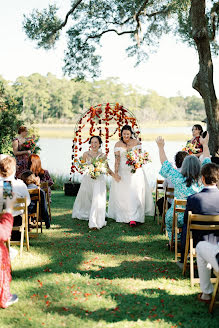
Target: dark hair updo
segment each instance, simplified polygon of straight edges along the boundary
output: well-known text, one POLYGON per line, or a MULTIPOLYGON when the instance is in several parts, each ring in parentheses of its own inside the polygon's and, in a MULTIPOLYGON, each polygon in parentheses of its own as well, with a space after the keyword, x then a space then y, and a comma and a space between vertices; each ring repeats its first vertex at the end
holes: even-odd
POLYGON ((131 139, 133 139, 133 134, 134 134, 132 129, 131 126, 127 125, 124 125, 122 128, 121 132, 121 136, 120 140, 123 142, 124 142, 122 134, 123 134, 123 131, 130 131, 131 135, 131 139))
POLYGON ((89 143, 90 145, 93 138, 97 138, 99 142, 99 143, 101 147, 102 141, 102 140, 100 136, 92 136, 89 141, 89 143))
POLYGON ((192 126, 194 127, 192 128, 194 128, 200 131, 200 135, 202 135, 203 131, 203 129, 201 125, 200 124, 196 124, 192 126))
POLYGON ((21 134, 23 132, 27 132, 28 131, 26 127, 24 126, 20 126, 18 129, 18 134, 21 134))

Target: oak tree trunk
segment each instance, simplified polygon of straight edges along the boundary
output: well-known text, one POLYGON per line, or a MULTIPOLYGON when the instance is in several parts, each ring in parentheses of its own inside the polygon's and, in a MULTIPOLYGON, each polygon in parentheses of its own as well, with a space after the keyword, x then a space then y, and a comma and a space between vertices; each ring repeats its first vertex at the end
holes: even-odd
POLYGON ((209 146, 211 154, 214 155, 219 154, 219 104, 216 95, 214 87, 213 78, 213 65, 211 56, 210 43, 207 25, 207 20, 205 14, 206 0, 191 0, 190 16, 191 20, 192 32, 192 36, 196 44, 199 57, 199 71, 193 81, 193 88, 197 90, 203 99, 205 105, 205 109, 207 117, 207 129, 209 133, 209 146))

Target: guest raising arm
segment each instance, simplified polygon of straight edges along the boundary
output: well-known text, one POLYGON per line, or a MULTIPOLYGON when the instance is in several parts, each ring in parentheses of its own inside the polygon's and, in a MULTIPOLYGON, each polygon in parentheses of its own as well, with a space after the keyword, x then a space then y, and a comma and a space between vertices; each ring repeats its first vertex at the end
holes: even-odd
MULTIPOLYGON (((156 139, 159 151, 160 159, 162 165, 160 173, 164 178, 169 178, 174 186, 174 194, 175 198, 180 199, 187 199, 187 197, 193 194, 202 190, 203 186, 200 181, 200 172, 201 166, 200 162, 196 156, 190 155, 185 158, 183 162, 181 172, 177 171, 168 160, 165 152, 164 145, 164 140, 161 136, 156 139)), ((172 205, 166 214, 165 219, 169 240, 171 239, 172 227, 173 213, 173 209, 174 205, 172 205)), ((182 228, 183 222, 183 213, 178 214, 178 226, 182 228)), ((204 156, 208 156, 208 148, 207 144, 208 138, 206 135, 207 140, 202 142, 205 144, 205 149, 204 156)), ((203 164, 210 162, 209 157, 203 160, 203 164)))

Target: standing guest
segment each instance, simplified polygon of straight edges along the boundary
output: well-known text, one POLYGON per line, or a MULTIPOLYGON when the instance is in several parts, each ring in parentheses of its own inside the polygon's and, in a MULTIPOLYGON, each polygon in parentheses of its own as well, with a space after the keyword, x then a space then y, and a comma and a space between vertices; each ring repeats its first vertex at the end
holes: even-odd
POLYGON ((192 134, 193 136, 191 140, 188 141, 194 145, 196 149, 199 149, 198 153, 194 154, 195 156, 199 158, 202 154, 203 152, 203 148, 201 143, 200 142, 200 137, 202 136, 203 130, 202 126, 198 124, 195 124, 192 129, 192 134))
POLYGON ((108 217, 112 218, 119 222, 127 223, 132 227, 136 226, 136 222, 144 223, 146 215, 152 216, 154 212, 154 204, 151 191, 147 179, 145 172, 142 167, 138 168, 135 173, 130 172, 132 169, 126 164, 127 160, 127 151, 135 150, 141 153, 142 149, 141 144, 134 136, 131 126, 125 124, 121 131, 121 138, 115 145, 114 151, 115 155, 115 170, 116 180, 112 180, 109 198, 108 217))
POLYGON ((209 242, 205 241, 201 241, 197 244, 196 248, 197 260, 198 272, 200 280, 200 288, 202 292, 202 293, 198 294, 198 300, 202 302, 209 303, 210 303, 211 299, 211 295, 213 291, 213 286, 210 280, 211 276, 211 268, 212 268, 217 272, 219 272, 219 244, 213 244, 209 242))
MULTIPOLYGON (((186 208, 184 215, 184 221, 181 238, 181 265, 184 261, 184 257, 186 238, 187 231, 188 213, 191 210, 193 214, 210 215, 219 215, 219 191, 216 185, 219 179, 219 167, 214 163, 208 163, 202 167, 201 173, 201 177, 204 187, 202 191, 189 197, 188 196, 186 208)), ((205 241, 214 242, 219 241, 219 230, 209 232, 201 230, 203 231, 193 231, 193 240, 194 246, 200 241, 207 240, 205 241)))
MULTIPOLYGON (((0 186, 2 191, 3 189, 3 182, 6 181, 10 181, 12 186, 12 190, 16 195, 18 197, 26 197, 27 201, 27 207, 30 203, 30 196, 27 188, 25 184, 22 180, 18 179, 15 179, 16 167, 16 162, 14 158, 8 155, 5 155, 1 154, 0 157, 0 186)), ((22 211, 18 211, 14 210, 12 214, 14 218, 14 226, 18 226, 21 225, 22 221, 22 216, 21 218, 22 211)), ((15 239, 19 240, 20 232, 16 231, 13 231, 12 235, 12 239, 17 238, 15 239)), ((0 202, 0 209, 2 206, 2 202, 0 202)), ((1 196, 0 199, 1 201, 1 196)))
POLYGON ((13 148, 13 152, 16 158, 16 165, 17 163, 16 170, 16 177, 19 178, 22 173, 22 172, 26 170, 28 165, 28 158, 31 153, 31 151, 29 150, 22 150, 23 144, 26 142, 27 138, 28 131, 26 127, 25 126, 21 126, 18 130, 18 136, 14 139, 12 144, 13 148))
MULTIPOLYGON (((176 168, 180 173, 181 171, 181 169, 183 161, 186 156, 188 156, 188 153, 184 151, 178 151, 175 156, 175 164, 176 168)), ((162 216, 163 212, 163 209, 164 197, 162 197, 157 201, 157 205, 159 210, 160 215, 162 216)), ((163 183, 163 189, 168 188, 174 188, 174 186, 171 181, 167 178, 166 177, 163 183)), ((170 208, 173 202, 173 198, 167 198, 168 204, 168 209, 170 208)))
MULTIPOLYGON (((200 176, 201 164, 197 157, 190 155, 185 158, 182 165, 181 172, 177 171, 168 160, 164 148, 164 140, 162 137, 158 137, 156 141, 159 149, 160 160, 162 165, 160 173, 164 178, 169 178, 174 186, 174 194, 175 198, 180 199, 187 199, 187 197, 202 190, 204 186, 200 182, 200 176)), ((171 240, 172 230, 173 214, 174 204, 172 204, 170 208, 167 212, 165 218, 166 227, 168 234, 169 240, 171 240)), ((209 135, 208 137, 208 133, 204 139, 201 136, 200 140, 203 146, 203 155, 204 159, 202 165, 210 162, 210 158, 204 158, 210 156, 208 145, 209 135)), ((178 218, 178 226, 182 228, 183 222, 183 213, 179 213, 178 218)))
POLYGON ((40 181, 40 183, 44 182, 48 182, 49 190, 49 195, 51 201, 51 188, 50 188, 54 183, 52 179, 49 174, 48 170, 43 169, 41 165, 41 160, 39 156, 35 154, 31 154, 29 157, 28 162, 28 170, 35 174, 36 177, 39 177, 40 181))
MULTIPOLYGON (((50 227, 50 221, 47 208, 46 198, 44 190, 40 189, 40 211, 42 218, 42 220, 45 222, 46 228, 47 229, 51 228, 50 227)), ((38 189, 39 185, 39 182, 35 175, 30 171, 28 170, 22 173, 21 178, 27 186, 28 189, 38 189)), ((29 206, 28 207, 28 214, 35 213, 36 211, 36 207, 37 201, 35 200, 31 200, 31 202, 29 206)))
POLYGON ((11 267, 9 253, 7 248, 4 243, 6 241, 10 238, 13 225, 13 217, 11 213, 11 210, 15 200, 15 197, 12 199, 7 198, 6 202, 6 206, 5 213, 0 214, 0 308, 6 308, 11 305, 18 301, 18 295, 10 293, 11 271, 11 267))

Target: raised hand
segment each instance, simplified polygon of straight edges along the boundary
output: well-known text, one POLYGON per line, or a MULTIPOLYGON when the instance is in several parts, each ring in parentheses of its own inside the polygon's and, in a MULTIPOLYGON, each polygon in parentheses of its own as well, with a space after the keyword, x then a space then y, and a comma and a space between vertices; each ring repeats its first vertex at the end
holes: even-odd
POLYGON ((165 144, 164 139, 160 136, 156 138, 156 142, 158 146, 158 147, 162 147, 163 148, 165 144))
POLYGON ((200 142, 204 147, 204 145, 208 145, 209 139, 209 135, 207 131, 205 138, 204 139, 201 135, 200 138, 200 142))

